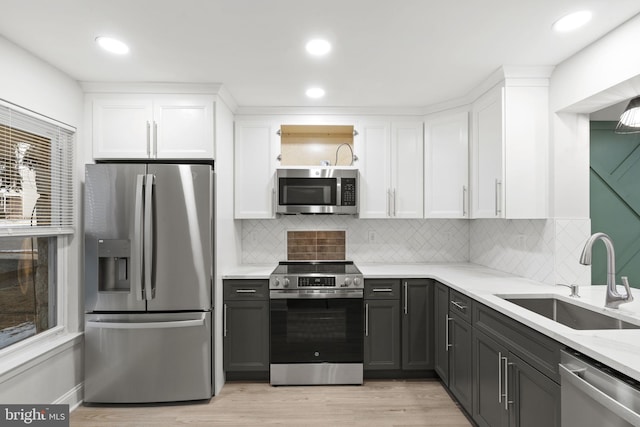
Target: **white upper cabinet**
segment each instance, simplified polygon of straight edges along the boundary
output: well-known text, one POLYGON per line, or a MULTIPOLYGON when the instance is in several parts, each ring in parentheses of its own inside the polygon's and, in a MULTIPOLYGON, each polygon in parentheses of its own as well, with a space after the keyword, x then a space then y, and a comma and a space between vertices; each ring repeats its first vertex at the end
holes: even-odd
POLYGON ((234 206, 234 218, 239 219, 267 219, 275 217, 275 171, 278 163, 277 158, 280 148, 280 137, 276 134, 280 126, 274 121, 235 121, 235 142, 234 149, 235 161, 234 206))
POLYGON ((155 158, 162 159, 180 158, 195 159, 214 159, 214 99, 209 96, 195 96, 191 95, 187 97, 175 96, 154 99, 154 118, 156 126, 154 132, 155 158))
POLYGON ((548 152, 549 130, 548 83, 546 79, 522 79, 508 79, 483 95, 473 104, 472 111, 471 218, 542 219, 548 217, 548 152))
POLYGON ((355 139, 356 153, 359 158, 358 167, 361 173, 360 190, 360 218, 423 218, 423 125, 421 121, 380 121, 375 122, 361 122, 358 128, 359 135, 355 139))
POLYGON ((215 97, 208 95, 114 95, 96 95, 92 100, 92 135, 93 155, 95 159, 214 159, 214 113, 215 97))
POLYGON ((468 205, 469 201, 468 166, 469 141, 468 128, 468 111, 433 114, 425 118, 425 141, 424 180, 425 186, 424 197, 426 218, 468 218, 469 214, 468 205))
POLYGON ((472 113, 472 157, 473 161, 471 169, 472 173, 471 179, 472 203, 471 217, 476 218, 504 218, 503 198, 503 111, 502 88, 497 88, 488 93, 473 104, 472 113))
POLYGON ((391 126, 392 135, 391 140, 391 158, 392 162, 391 171, 392 175, 391 202, 392 207, 391 212, 393 217, 404 218, 423 218, 423 150, 424 142, 422 121, 418 122, 393 122, 391 126))
POLYGON ((357 130, 358 134, 354 140, 356 153, 359 159, 358 166, 360 172, 359 193, 359 214, 361 218, 388 218, 390 214, 389 193, 391 188, 390 157, 391 148, 390 143, 390 122, 381 122, 371 123, 361 122, 357 130))

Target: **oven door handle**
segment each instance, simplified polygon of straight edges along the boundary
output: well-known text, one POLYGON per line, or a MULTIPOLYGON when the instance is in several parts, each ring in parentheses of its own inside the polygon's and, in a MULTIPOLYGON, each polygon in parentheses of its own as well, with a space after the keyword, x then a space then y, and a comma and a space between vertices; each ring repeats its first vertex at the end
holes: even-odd
POLYGON ((350 290, 297 290, 293 291, 289 290, 270 290, 270 299, 327 299, 350 298, 363 298, 363 290, 359 289, 354 289, 350 290))

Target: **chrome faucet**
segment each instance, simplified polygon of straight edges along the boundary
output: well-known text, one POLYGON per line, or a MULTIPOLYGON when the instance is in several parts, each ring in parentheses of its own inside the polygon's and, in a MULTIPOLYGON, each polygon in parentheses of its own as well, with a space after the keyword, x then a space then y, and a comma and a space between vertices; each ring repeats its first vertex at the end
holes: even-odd
POLYGON ((592 247, 597 240, 602 240, 605 246, 607 253, 607 275, 606 286, 607 284, 605 307, 612 308, 618 308, 620 304, 633 301, 627 277, 622 277, 622 282, 626 290, 626 295, 622 295, 617 292, 615 273, 615 254, 612 240, 607 234, 600 232, 592 235, 588 238, 581 255, 579 262, 584 265, 591 265, 592 261, 592 247))

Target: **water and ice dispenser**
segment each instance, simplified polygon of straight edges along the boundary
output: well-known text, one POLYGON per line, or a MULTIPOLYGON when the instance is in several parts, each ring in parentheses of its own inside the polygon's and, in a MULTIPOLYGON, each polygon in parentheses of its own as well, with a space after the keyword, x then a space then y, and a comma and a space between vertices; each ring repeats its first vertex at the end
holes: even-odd
POLYGON ((129 274, 131 250, 129 240, 123 239, 98 239, 98 291, 103 292, 130 291, 130 286, 129 274))

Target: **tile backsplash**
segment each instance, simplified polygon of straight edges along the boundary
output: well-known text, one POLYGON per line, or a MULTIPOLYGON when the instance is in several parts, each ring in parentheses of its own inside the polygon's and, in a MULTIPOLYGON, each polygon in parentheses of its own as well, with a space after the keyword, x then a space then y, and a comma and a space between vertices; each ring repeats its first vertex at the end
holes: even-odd
POLYGON ((287 231, 287 260, 345 260, 345 230, 339 231, 325 230, 327 231, 287 231))
POLYGON ((318 216, 292 215, 270 220, 242 220, 242 264, 274 264, 291 256, 287 249, 289 232, 320 231, 338 231, 344 233, 344 259, 365 263, 381 262, 388 263, 438 263, 471 262, 548 284, 561 283, 590 284, 590 268, 580 265, 578 261, 582 247, 590 234, 590 219, 513 220, 493 219, 460 220, 432 219, 360 219, 349 216, 326 215, 318 216))
POLYGON ((471 220, 470 233, 470 262, 475 263, 548 284, 560 283, 585 285, 590 284, 590 267, 583 266, 578 262, 582 248, 590 234, 590 219, 513 220, 491 219, 471 220))
POLYGON ((345 258, 357 262, 415 263, 420 262, 467 262, 469 258, 469 223, 465 220, 393 220, 377 219, 373 220, 334 215, 316 216, 293 215, 271 220, 242 220, 242 262, 246 264, 275 263, 287 258, 287 231, 327 230, 345 232, 345 258))

